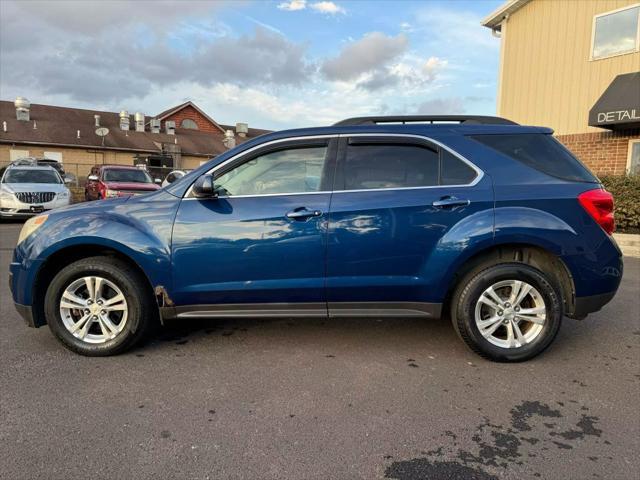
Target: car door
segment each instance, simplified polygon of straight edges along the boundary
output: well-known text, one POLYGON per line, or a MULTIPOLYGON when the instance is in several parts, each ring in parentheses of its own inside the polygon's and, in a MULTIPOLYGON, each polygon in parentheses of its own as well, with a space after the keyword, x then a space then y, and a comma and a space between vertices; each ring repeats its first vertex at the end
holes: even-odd
POLYGON ((326 315, 326 298, 324 285, 326 246, 326 217, 329 207, 337 141, 326 138, 314 138, 303 140, 281 141, 264 146, 223 164, 214 171, 214 184, 219 197, 202 199, 187 196, 182 200, 174 224, 172 246, 174 290, 174 301, 178 306, 177 314, 210 316, 245 315, 326 315))
MULTIPOLYGON (((410 135, 376 136, 361 134, 342 139, 339 150, 334 192, 330 209, 327 260, 327 301, 330 315, 376 315, 393 314, 438 316, 441 299, 437 298, 441 268, 437 260, 443 252, 464 248, 464 238, 460 244, 457 237, 462 235, 451 230, 464 219, 479 211, 493 208, 493 194, 490 179, 470 163, 436 142, 410 135), (456 242, 448 244, 448 235, 456 238, 456 242)), ((491 239, 491 225, 473 227, 491 239)))

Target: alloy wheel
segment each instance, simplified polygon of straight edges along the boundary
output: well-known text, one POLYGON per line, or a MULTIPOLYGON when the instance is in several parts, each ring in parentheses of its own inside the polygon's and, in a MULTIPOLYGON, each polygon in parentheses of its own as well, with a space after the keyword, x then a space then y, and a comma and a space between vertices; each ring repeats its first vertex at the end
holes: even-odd
POLYGON ((86 276, 73 281, 64 291, 60 299, 59 308, 61 318, 66 329, 77 338, 85 342, 93 344, 101 344, 113 339, 122 332, 126 324, 128 315, 128 305, 125 297, 116 284, 105 278, 98 276, 86 276))
POLYGON ((531 343, 541 334, 546 321, 546 307, 543 297, 536 288, 525 282, 518 280, 505 280, 496 283, 487 288, 480 296, 475 307, 475 323, 482 336, 492 344, 502 348, 518 348, 531 343))

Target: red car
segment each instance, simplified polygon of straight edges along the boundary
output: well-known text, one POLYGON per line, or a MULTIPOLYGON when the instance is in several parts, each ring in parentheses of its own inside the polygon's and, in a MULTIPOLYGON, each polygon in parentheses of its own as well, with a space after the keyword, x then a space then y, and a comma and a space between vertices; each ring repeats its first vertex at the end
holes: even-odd
POLYGON ((87 180, 85 187, 85 198, 87 201, 117 197, 135 195, 157 190, 161 187, 157 184, 161 180, 155 180, 144 170, 134 166, 112 165, 99 165, 92 168, 87 180))

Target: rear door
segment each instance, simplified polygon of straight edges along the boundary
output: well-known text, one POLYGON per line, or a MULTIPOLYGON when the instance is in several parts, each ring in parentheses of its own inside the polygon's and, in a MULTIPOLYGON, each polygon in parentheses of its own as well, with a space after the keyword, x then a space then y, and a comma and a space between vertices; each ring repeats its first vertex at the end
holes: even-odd
MULTIPOLYGON (((375 136, 364 134, 341 139, 339 150, 334 193, 330 209, 327 260, 327 301, 330 315, 398 315, 437 315, 440 301, 435 292, 440 272, 433 256, 442 254, 443 245, 456 250, 464 249, 464 231, 451 231, 464 219, 479 211, 493 208, 493 195, 490 179, 469 162, 437 143, 415 136, 375 136), (446 242, 456 238, 452 245, 446 242)), ((492 236, 492 225, 486 225, 486 236, 492 236)))

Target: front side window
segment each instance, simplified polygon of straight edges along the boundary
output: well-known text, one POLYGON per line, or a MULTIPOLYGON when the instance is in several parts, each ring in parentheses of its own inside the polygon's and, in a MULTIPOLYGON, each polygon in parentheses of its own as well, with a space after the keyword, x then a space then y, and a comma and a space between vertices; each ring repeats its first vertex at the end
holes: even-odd
POLYGON ((592 58, 597 59, 627 53, 634 52, 639 50, 640 33, 640 5, 635 5, 632 7, 617 11, 596 16, 594 22, 593 43, 592 58))
POLYGON ((153 183, 153 181, 146 171, 137 169, 105 169, 103 175, 103 181, 108 182, 144 183, 153 183))
POLYGON ((215 179, 215 184, 220 195, 230 196, 299 193, 320 191, 320 186, 327 149, 326 145, 316 147, 304 147, 275 151, 259 156, 244 163, 215 179))
POLYGON ((439 165, 439 155, 437 150, 426 146, 416 145, 390 144, 355 144, 348 146, 344 164, 344 190, 418 187, 438 185, 439 165))
POLYGON ((60 184, 62 181, 58 174, 54 171, 50 170, 40 170, 18 169, 8 169, 5 174, 2 181, 4 183, 32 183, 55 184, 60 184))

